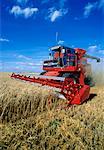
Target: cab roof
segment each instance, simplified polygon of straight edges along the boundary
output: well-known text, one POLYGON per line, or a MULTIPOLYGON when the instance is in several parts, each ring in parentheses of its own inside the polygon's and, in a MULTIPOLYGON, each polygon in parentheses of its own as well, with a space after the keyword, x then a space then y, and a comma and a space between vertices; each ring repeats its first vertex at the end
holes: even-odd
POLYGON ((69 49, 69 47, 66 47, 61 45, 58 45, 51 47, 50 50, 56 50, 60 48, 64 48, 67 49, 65 48, 69 49))

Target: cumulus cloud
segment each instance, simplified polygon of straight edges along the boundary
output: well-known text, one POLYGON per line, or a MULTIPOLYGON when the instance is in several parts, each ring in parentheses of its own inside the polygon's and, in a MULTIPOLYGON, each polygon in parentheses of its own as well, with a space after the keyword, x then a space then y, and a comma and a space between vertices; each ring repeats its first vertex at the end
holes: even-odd
POLYGON ((61 17, 62 17, 68 13, 68 9, 61 9, 57 10, 54 8, 50 8, 48 14, 49 12, 49 16, 48 17, 51 21, 52 22, 53 22, 57 19, 61 17))
POLYGON ((0 42, 9 42, 9 40, 5 38, 0 38, 0 42))
POLYGON ((88 3, 84 8, 84 17, 87 18, 91 13, 91 12, 97 8, 97 4, 99 3, 96 2, 94 3, 88 3))
POLYGON ((24 18, 28 18, 32 16, 36 13, 38 12, 38 8, 32 8, 28 7, 23 9, 19 6, 13 6, 10 12, 11 14, 15 14, 13 15, 17 17, 19 16, 23 16, 24 18))

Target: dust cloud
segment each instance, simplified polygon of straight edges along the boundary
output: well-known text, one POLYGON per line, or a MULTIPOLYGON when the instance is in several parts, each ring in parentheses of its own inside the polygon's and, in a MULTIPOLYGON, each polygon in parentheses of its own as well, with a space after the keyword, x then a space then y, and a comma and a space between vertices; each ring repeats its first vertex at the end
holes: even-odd
POLYGON ((104 59, 101 59, 101 62, 98 63, 94 61, 94 62, 91 63, 92 69, 92 76, 94 81, 96 85, 104 85, 104 59))

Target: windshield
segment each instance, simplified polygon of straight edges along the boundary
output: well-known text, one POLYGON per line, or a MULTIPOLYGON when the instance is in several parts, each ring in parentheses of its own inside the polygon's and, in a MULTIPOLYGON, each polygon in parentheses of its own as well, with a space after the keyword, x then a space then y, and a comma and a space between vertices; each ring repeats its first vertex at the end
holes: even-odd
POLYGON ((51 50, 49 54, 51 60, 52 59, 53 61, 53 59, 57 59, 59 56, 59 50, 51 50))

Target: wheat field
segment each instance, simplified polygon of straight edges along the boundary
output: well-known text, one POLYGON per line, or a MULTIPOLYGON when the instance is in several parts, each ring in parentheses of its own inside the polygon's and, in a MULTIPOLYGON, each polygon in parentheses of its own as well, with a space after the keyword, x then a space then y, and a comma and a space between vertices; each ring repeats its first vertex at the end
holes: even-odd
POLYGON ((0 149, 3 150, 62 150, 104 150, 104 91, 104 84, 96 84, 96 86, 91 88, 91 94, 89 100, 81 105, 74 106, 68 107, 70 108, 64 110, 65 100, 58 99, 52 90, 43 88, 38 86, 35 86, 31 84, 11 79, 8 73, 0 73, 0 130, 1 134, 0 139, 0 149))

